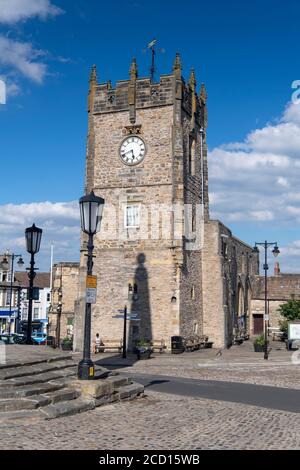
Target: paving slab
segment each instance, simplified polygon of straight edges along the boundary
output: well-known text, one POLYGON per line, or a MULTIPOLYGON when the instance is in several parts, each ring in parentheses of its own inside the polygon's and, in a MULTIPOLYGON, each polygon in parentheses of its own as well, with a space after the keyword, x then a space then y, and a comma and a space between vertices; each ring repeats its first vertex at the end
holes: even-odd
POLYGON ((72 357, 72 352, 63 352, 57 349, 54 349, 48 346, 38 346, 24 345, 12 344, 10 345, 1 345, 3 349, 4 353, 1 358, 0 366, 0 370, 12 367, 30 365, 34 364, 38 364, 45 361, 54 362, 58 360, 64 360, 72 357))

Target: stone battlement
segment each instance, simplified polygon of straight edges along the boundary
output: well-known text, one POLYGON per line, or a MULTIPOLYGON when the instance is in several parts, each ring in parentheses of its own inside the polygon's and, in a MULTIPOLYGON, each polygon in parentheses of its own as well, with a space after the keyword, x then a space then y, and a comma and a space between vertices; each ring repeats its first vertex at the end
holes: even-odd
MULTIPOLYGON (((173 75, 166 75, 161 77, 159 83, 151 83, 150 78, 140 78, 135 81, 135 105, 136 109, 139 109, 147 107, 173 105, 173 75)), ((112 88, 110 82, 98 85, 95 90, 94 113, 101 113, 127 111, 129 108, 129 92, 131 81, 129 80, 122 81, 118 81, 115 88, 112 88)))
MULTIPOLYGON (((134 103, 135 109, 140 109, 166 106, 173 105, 176 98, 178 99, 178 94, 175 98, 175 78, 173 74, 168 75, 161 75, 159 83, 152 83, 149 77, 145 78, 137 78, 133 85, 135 96, 134 103)), ((130 110, 130 97, 132 82, 128 80, 117 81, 115 88, 113 88, 110 81, 102 84, 97 84, 95 88, 93 114, 100 114, 124 111, 130 110)), ((192 116, 193 98, 192 90, 189 84, 186 84, 185 80, 181 78, 182 85, 179 99, 182 99, 182 106, 188 115, 192 116)), ((203 108, 200 97, 195 92, 196 106, 196 115, 201 116, 203 108)))

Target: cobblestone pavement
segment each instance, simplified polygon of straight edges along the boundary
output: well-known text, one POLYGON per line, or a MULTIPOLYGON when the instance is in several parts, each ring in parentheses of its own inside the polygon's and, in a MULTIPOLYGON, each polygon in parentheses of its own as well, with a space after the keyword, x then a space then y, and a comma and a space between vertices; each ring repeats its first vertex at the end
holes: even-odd
POLYGON ((116 367, 122 366, 122 371, 127 374, 141 373, 190 378, 205 380, 215 380, 274 386, 300 389, 300 354, 286 350, 283 343, 277 342, 271 343, 272 349, 268 361, 263 359, 263 353, 254 353, 252 342, 246 342, 242 345, 233 347, 218 354, 218 350, 204 350, 176 355, 166 353, 162 354, 156 354, 148 361, 139 361, 129 360, 124 362, 121 358, 107 355, 98 355, 93 358, 101 364, 116 367), (291 359, 297 355, 298 364, 294 364, 291 359))
MULTIPOLYGON (((147 397, 138 400, 97 408, 95 410, 76 415, 43 422, 26 422, 22 420, 0 425, 1 440, 0 449, 135 449, 192 449, 300 449, 300 423, 299 414, 236 403, 156 392, 146 389, 147 397)), ((103 365, 109 365, 126 373, 142 373, 159 375, 251 383, 300 389, 300 365, 293 365, 291 361, 292 353, 286 351, 280 344, 274 344, 269 361, 264 361, 262 355, 253 353, 252 344, 249 342, 220 354, 215 350, 201 351, 179 355, 157 354, 150 360, 137 362, 132 355, 126 362, 119 357, 100 354, 95 357, 103 365)), ((18 349, 14 354, 27 360, 29 356, 34 359, 43 352, 51 355, 59 352, 38 348, 34 351, 27 348, 23 353, 18 349)))
POLYGON ((216 401, 174 396, 149 391, 147 397, 134 401, 98 408, 90 412, 40 423, 12 424, 0 427, 1 436, 0 449, 121 449, 158 449, 178 449, 300 449, 300 425, 299 414, 276 411, 255 407, 216 401))

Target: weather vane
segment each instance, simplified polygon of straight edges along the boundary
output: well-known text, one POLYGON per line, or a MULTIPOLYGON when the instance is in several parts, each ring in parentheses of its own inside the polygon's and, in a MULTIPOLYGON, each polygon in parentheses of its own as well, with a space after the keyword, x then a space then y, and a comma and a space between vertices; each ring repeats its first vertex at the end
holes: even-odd
POLYGON ((148 49, 150 49, 151 50, 152 58, 150 71, 151 83, 152 81, 153 83, 156 70, 155 63, 155 57, 156 55, 155 46, 158 40, 154 39, 148 44, 148 49))
MULTIPOLYGON (((154 82, 156 70, 155 60, 156 56, 156 51, 155 47, 157 43, 157 41, 158 40, 154 39, 148 44, 147 49, 152 51, 151 52, 152 58, 151 62, 150 73, 151 82, 154 82)), ((159 49, 159 52, 163 53, 166 51, 163 49, 159 49)))

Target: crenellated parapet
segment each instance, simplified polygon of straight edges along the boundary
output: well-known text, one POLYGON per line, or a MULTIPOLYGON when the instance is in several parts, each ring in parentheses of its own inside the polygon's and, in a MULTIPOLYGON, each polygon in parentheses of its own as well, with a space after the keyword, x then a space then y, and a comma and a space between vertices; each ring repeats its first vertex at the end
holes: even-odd
POLYGON ((133 125, 136 120, 136 110, 141 109, 174 105, 180 101, 183 109, 193 122, 197 123, 199 127, 206 127, 204 121, 206 102, 202 97, 201 93, 197 94, 195 74, 193 70, 188 83, 182 77, 180 57, 177 53, 172 74, 164 75, 160 76, 159 82, 153 83, 150 77, 138 77, 138 71, 136 61, 134 58, 129 71, 129 79, 125 80, 117 81, 114 88, 110 81, 99 84, 95 84, 95 76, 93 76, 92 91, 89 102, 89 109, 95 114, 101 114, 126 111, 129 113, 129 120, 133 125))
POLYGON ((160 76, 160 82, 155 84, 151 83, 150 78, 137 78, 134 80, 117 81, 115 88, 108 87, 108 83, 100 84, 96 88, 93 114, 103 113, 107 113, 125 111, 129 111, 133 105, 136 109, 141 109, 156 106, 164 106, 173 104, 173 75, 160 76))

